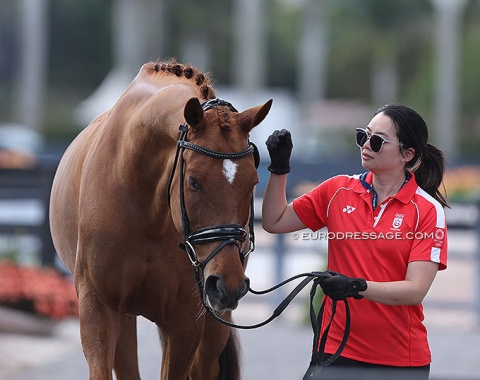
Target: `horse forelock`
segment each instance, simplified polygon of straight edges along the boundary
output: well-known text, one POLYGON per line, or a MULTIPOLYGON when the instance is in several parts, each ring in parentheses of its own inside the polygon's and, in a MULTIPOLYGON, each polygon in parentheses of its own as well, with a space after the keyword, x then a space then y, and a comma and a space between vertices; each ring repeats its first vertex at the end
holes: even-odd
POLYGON ((206 119, 201 128, 196 128, 191 137, 196 140, 198 144, 208 146, 212 149, 221 151, 226 149, 234 151, 244 149, 248 137, 238 124, 233 113, 226 106, 219 106, 207 111, 206 119))
POLYGON ((228 107, 224 107, 218 108, 217 106, 216 113, 217 111, 218 120, 220 124, 221 131, 224 132, 230 132, 231 130, 231 117, 230 119, 231 112, 226 108, 228 107))

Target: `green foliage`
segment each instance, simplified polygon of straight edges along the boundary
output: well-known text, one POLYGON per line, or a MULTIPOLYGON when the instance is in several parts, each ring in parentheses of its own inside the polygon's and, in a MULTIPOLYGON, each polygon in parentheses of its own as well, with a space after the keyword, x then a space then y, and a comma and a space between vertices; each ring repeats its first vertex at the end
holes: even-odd
MULTIPOLYGON (((427 0, 422 0, 417 2, 370 0, 340 0, 330 4, 330 59, 328 95, 333 98, 352 98, 369 103, 373 68, 376 61, 392 59, 396 66, 401 83, 407 86, 415 75, 418 67, 422 64, 423 51, 427 50, 430 42, 428 31, 428 21, 431 16, 427 0)), ((400 88, 402 94, 405 88, 400 88)))
POLYGON ((63 93, 69 93, 70 97, 81 96, 88 96, 109 71, 112 61, 112 38, 111 13, 112 1, 85 0, 81 1, 71 0, 51 0, 50 29, 50 41, 49 78, 53 91, 57 90, 63 93))
POLYGON ((464 28, 465 39, 461 47, 462 51, 461 64, 461 92, 463 109, 467 115, 478 115, 480 106, 478 99, 480 99, 480 87, 478 71, 480 66, 480 11, 479 7, 473 7, 467 14, 467 22, 464 28))
POLYGON ((406 24, 411 24, 412 20, 418 19, 421 14, 430 9, 430 0, 404 1, 406 0, 391 0, 387 1, 383 0, 362 0, 362 9, 366 19, 370 21, 372 27, 380 34, 385 31, 389 31, 393 29, 404 29, 406 24))
POLYGON ((268 83, 272 86, 295 88, 296 73, 297 69, 297 50, 299 46, 301 15, 299 8, 288 6, 281 2, 274 2, 269 9, 268 17, 266 21, 268 36, 268 60, 267 67, 268 83))
POLYGON ((202 37, 207 43, 210 67, 202 67, 201 69, 209 71, 214 75, 214 79, 223 83, 228 83, 231 70, 231 61, 233 41, 232 18, 233 5, 232 1, 212 0, 199 2, 192 0, 165 0, 165 9, 168 15, 165 19, 165 25, 160 26, 165 33, 165 48, 161 58, 175 57, 180 61, 184 61, 182 54, 183 44, 190 39, 202 37))
POLYGON ((1 259, 5 259, 13 262, 17 262, 19 257, 19 253, 16 247, 15 247, 11 244, 7 244, 0 252, 0 257, 1 259))

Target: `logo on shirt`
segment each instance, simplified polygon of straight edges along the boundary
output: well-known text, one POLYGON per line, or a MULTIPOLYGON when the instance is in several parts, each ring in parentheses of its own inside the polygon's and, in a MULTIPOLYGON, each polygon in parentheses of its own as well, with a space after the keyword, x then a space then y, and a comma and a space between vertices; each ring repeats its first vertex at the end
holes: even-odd
POLYGON ((397 214, 399 213, 395 214, 395 218, 393 219, 392 226, 393 229, 398 230, 402 224, 403 223, 403 219, 405 215, 403 214, 397 214))
POLYGON ((434 247, 437 248, 442 248, 444 240, 445 234, 445 233, 444 229, 441 228, 437 228, 434 233, 433 244, 434 247))
POLYGON ((355 212, 356 208, 352 206, 348 205, 346 205, 346 207, 342 210, 344 213, 351 214, 354 210, 355 212))

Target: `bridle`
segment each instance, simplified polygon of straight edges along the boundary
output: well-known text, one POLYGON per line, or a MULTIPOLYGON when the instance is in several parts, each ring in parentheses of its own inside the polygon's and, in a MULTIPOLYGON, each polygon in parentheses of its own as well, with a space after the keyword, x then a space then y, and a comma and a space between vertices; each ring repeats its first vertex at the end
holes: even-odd
MULTIPOLYGON (((203 271, 209 261, 224 247, 231 244, 237 246, 241 262, 243 263, 245 259, 255 248, 254 223, 254 201, 252 192, 250 208, 250 215, 248 225, 248 234, 243 226, 236 224, 222 224, 205 227, 195 231, 191 231, 185 203, 184 184, 184 158, 183 154, 186 149, 211 157, 221 159, 239 159, 253 154, 256 167, 258 167, 259 159, 258 151, 255 145, 251 141, 247 148, 240 152, 220 152, 211 150, 192 143, 187 140, 187 136, 189 128, 188 124, 185 123, 179 126, 180 136, 178 141, 174 164, 170 177, 168 187, 168 203, 170 206, 170 196, 173 179, 177 166, 179 166, 180 186, 180 202, 182 221, 182 242, 180 246, 187 254, 195 271, 196 277, 200 278, 200 271, 203 271), (209 255, 205 260, 200 261, 195 250, 195 245, 200 244, 210 243, 213 242, 221 242, 209 255), (242 246, 247 238, 247 234, 249 239, 249 246, 246 252, 242 251, 242 246)), ((201 104, 204 111, 208 110, 217 106, 225 106, 234 112, 238 112, 230 103, 218 98, 205 101, 201 104)))
MULTIPOLYGON (((250 213, 247 232, 244 227, 238 224, 222 224, 205 227, 192 232, 190 226, 185 204, 184 183, 184 154, 185 148, 210 157, 221 159, 238 159, 253 154, 256 169, 259 165, 259 153, 257 148, 251 141, 245 150, 238 152, 222 152, 214 151, 192 143, 187 140, 189 128, 188 123, 179 125, 180 132, 173 166, 168 183, 168 204, 170 208, 172 185, 177 166, 179 166, 180 200, 182 223, 182 241, 179 245, 187 254, 191 262, 203 306, 210 315, 219 322, 233 328, 252 329, 264 326, 280 315, 295 297, 308 283, 313 282, 310 294, 310 314, 312 326, 314 333, 314 349, 311 362, 321 366, 327 366, 339 357, 345 346, 350 332, 350 314, 348 301, 344 300, 346 311, 346 319, 343 339, 334 355, 323 362, 323 352, 330 327, 336 312, 337 301, 333 300, 331 317, 321 337, 319 327, 322 320, 325 303, 325 298, 318 313, 314 310, 313 301, 317 287, 322 279, 326 276, 325 272, 302 273, 292 277, 269 289, 262 291, 256 291, 248 287, 250 292, 257 295, 269 293, 294 280, 304 277, 303 281, 296 286, 274 311, 270 317, 261 323, 247 326, 235 324, 223 319, 212 310, 205 300, 204 290, 201 278, 205 268, 209 261, 226 246, 232 244, 237 247, 242 265, 247 257, 255 248, 254 221, 254 200, 253 193, 250 203, 250 213), (208 243, 221 242, 202 262, 198 257, 194 245, 208 243), (248 251, 242 252, 242 246, 248 235, 249 241, 248 251)), ((231 103, 219 98, 215 98, 206 101, 201 104, 203 111, 219 106, 226 106, 233 112, 238 112, 231 103)))

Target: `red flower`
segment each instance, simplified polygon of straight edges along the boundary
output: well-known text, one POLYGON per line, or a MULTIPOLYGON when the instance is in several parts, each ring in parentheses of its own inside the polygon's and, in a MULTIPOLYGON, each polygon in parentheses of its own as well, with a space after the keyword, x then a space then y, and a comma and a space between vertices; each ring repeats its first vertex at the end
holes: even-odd
POLYGON ((46 316, 56 320, 60 320, 72 316, 78 316, 78 301, 74 286, 70 279, 62 275, 53 268, 30 266, 22 266, 10 261, 4 260, 0 262, 0 304, 7 305, 18 309, 30 311, 36 314, 46 316))

